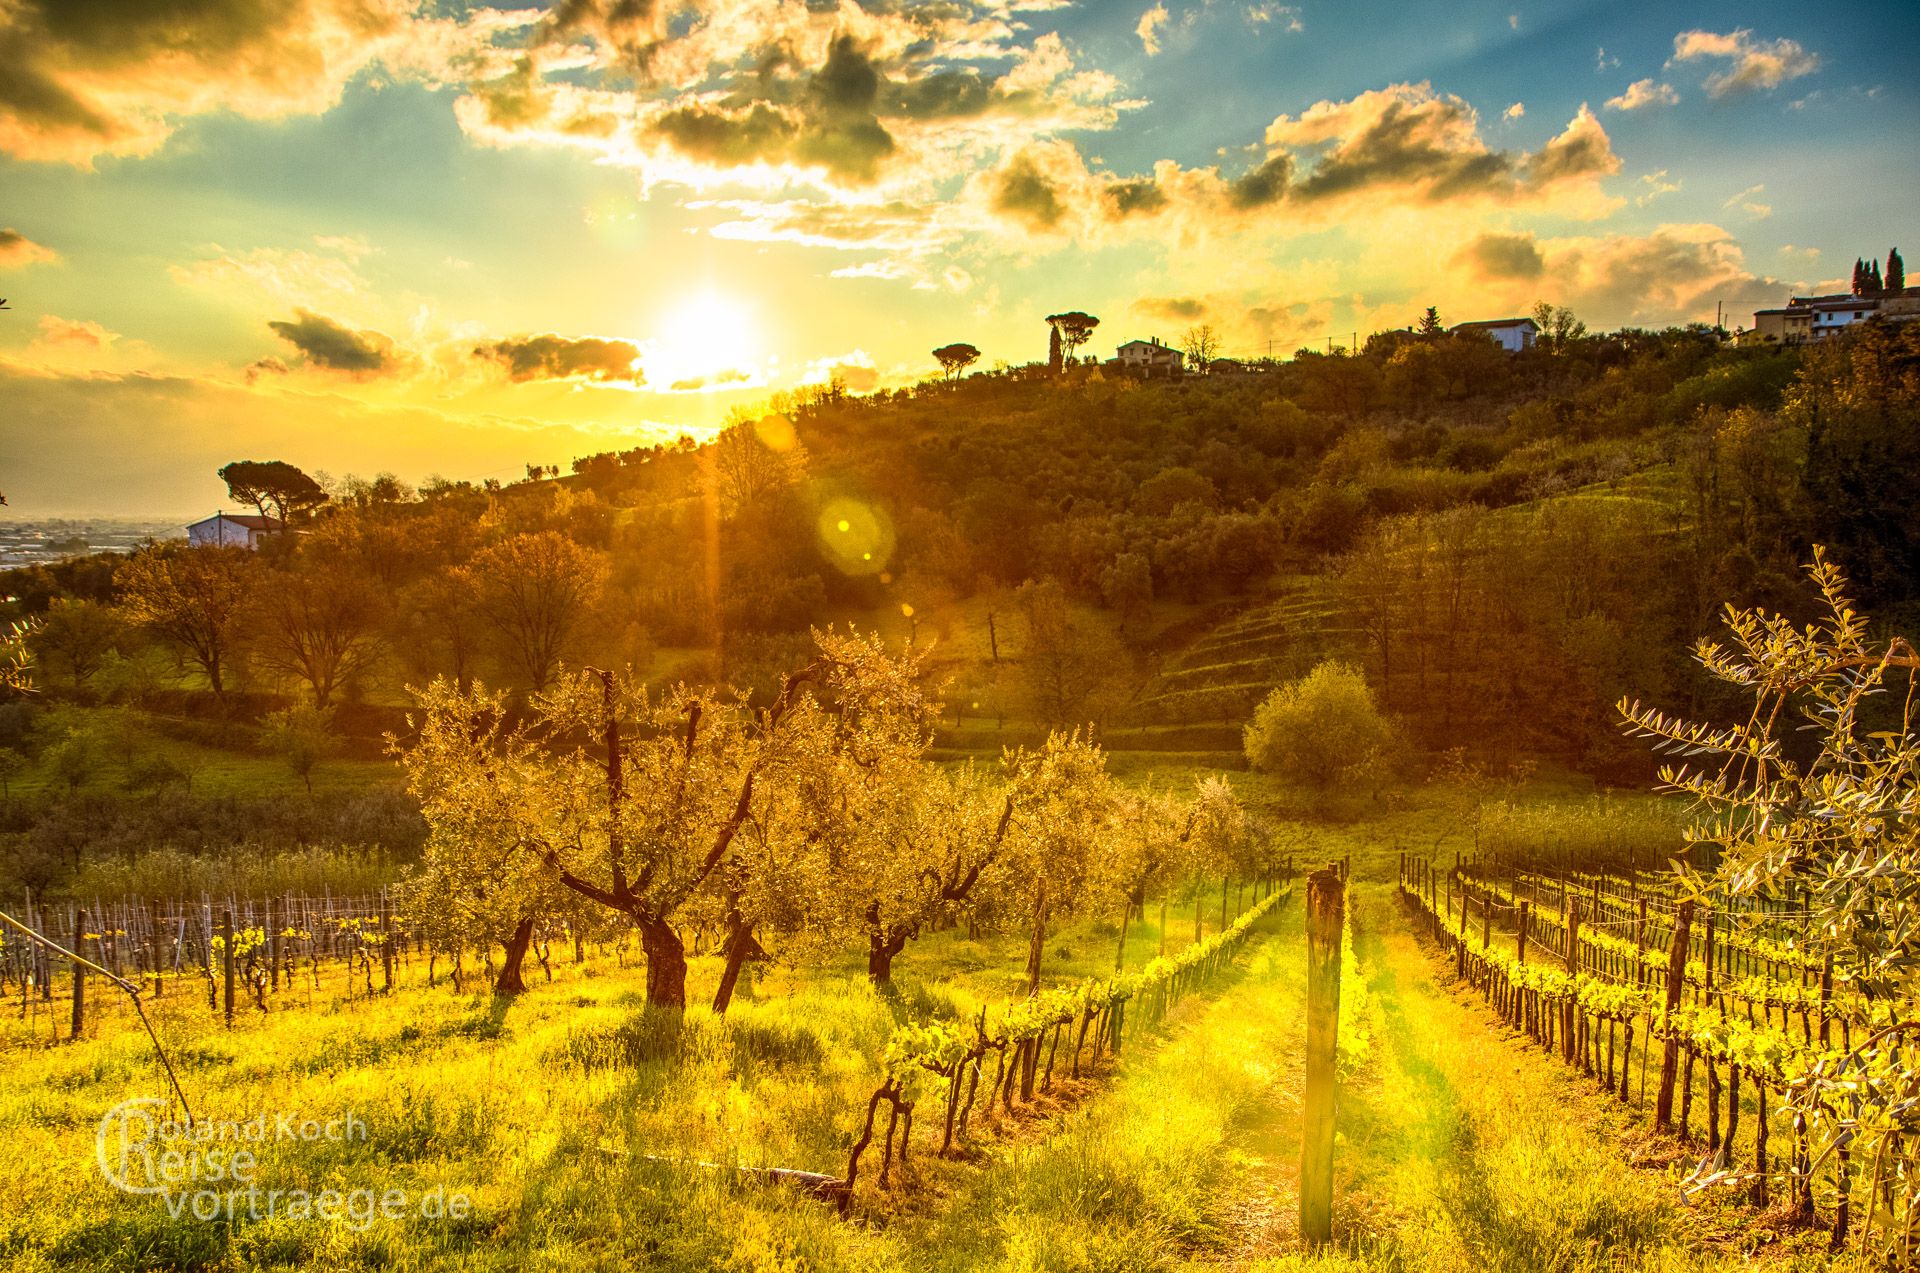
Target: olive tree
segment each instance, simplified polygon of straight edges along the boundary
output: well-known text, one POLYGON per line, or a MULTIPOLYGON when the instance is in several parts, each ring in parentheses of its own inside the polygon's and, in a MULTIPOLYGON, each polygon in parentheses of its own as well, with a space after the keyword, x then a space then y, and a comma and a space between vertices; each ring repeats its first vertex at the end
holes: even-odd
POLYGON ((1625 699, 1618 705, 1630 733, 1651 739, 1657 749, 1682 759, 1661 769, 1663 783, 1692 797, 1701 816, 1687 839, 1716 849, 1717 864, 1706 879, 1690 871, 1696 891, 1716 888, 1737 898, 1780 899, 1791 893, 1809 913, 1801 931, 1814 952, 1832 956, 1835 978, 1867 996, 1877 1028, 1850 1036, 1843 1048, 1811 1057, 1787 1087, 1787 1107, 1812 1140, 1807 1172, 1835 1159, 1843 1190, 1850 1188, 1849 1164, 1872 1164, 1865 1247, 1901 1264, 1920 1222, 1920 1166, 1910 1128, 1913 1093, 1920 1088, 1919 1023, 1908 1018, 1920 965, 1920 742, 1913 709, 1920 654, 1905 638, 1874 639, 1866 618, 1853 608, 1843 575, 1817 547, 1810 572, 1825 609, 1819 621, 1802 626, 1779 614, 1727 608, 1728 644, 1703 639, 1694 656, 1711 675, 1752 699, 1752 708, 1733 724, 1692 723, 1625 699))
POLYGON ((1078 731, 1052 733, 1041 747, 1012 749, 1003 761, 1014 810, 1008 849, 997 862, 994 884, 1004 915, 1026 918, 1030 936, 1027 982, 1029 996, 1038 992, 1049 925, 1058 916, 1072 914, 1097 895, 1098 875, 1097 843, 1111 816, 1113 789, 1102 750, 1078 731))
POLYGON ((938 921, 971 912, 1007 846, 1017 796, 1002 783, 971 765, 954 769, 922 761, 875 785, 870 797, 859 802, 857 816, 849 820, 848 850, 837 858, 837 897, 850 929, 867 944, 869 979, 876 985, 891 984, 894 960, 909 942, 938 921))
POLYGON ((785 676, 771 702, 761 707, 739 693, 680 685, 659 695, 613 672, 586 670, 561 675, 514 720, 501 694, 439 680, 421 694, 417 739, 404 758, 431 832, 427 856, 433 870, 498 882, 531 871, 614 913, 638 930, 647 961, 647 1003, 676 1010, 685 1006, 686 955, 680 921, 718 915, 726 926, 731 975, 752 949, 754 928, 784 904, 824 889, 809 818, 832 808, 831 789, 847 763, 880 763, 879 753, 916 728, 918 705, 905 693, 914 673, 890 662, 878 643, 822 641, 821 658, 785 676))

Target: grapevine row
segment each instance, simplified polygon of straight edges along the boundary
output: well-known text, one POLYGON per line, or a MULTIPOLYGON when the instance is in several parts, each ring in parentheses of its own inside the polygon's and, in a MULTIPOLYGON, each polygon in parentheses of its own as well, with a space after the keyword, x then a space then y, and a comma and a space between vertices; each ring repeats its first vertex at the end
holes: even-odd
MULTIPOLYGON (((1452 960, 1459 977, 1476 987, 1506 1024, 1591 1077, 1622 1103, 1634 1103, 1632 1076, 1636 1035, 1640 1045, 1640 1101, 1644 1104, 1655 1043, 1660 1046, 1654 1124, 1691 1142, 1696 1068, 1705 1069, 1707 1156, 1694 1183, 1744 1185, 1755 1205, 1765 1205, 1772 1188, 1783 1188, 1796 1219, 1814 1221, 1816 1187, 1832 1206, 1834 1246, 1845 1242, 1854 1202, 1856 1167, 1844 1152, 1816 1162, 1809 1151, 1813 1126, 1796 1120, 1783 1156, 1770 1150, 1769 1099, 1807 1090, 1816 1079, 1846 1078, 1861 1092, 1895 1081, 1901 1069, 1901 1027, 1889 1003, 1849 1003, 1847 1016, 1821 1015, 1816 1032, 1804 1016, 1799 1031, 1755 1019, 1752 1002, 1735 1012, 1706 976, 1706 965, 1689 961, 1691 907, 1678 908, 1668 951, 1657 965, 1643 952, 1610 937, 1594 943, 1582 933, 1569 950, 1562 925, 1558 951, 1528 940, 1531 924, 1495 941, 1491 918, 1497 889, 1479 886, 1482 911, 1477 924, 1466 913, 1470 893, 1462 886, 1460 907, 1443 900, 1437 871, 1424 861, 1410 858, 1402 869, 1401 896, 1452 960), (1751 1088, 1754 1119, 1750 1165, 1741 1165, 1734 1147, 1740 1130, 1743 1084, 1751 1088), (1711 995, 1684 1003, 1682 993, 1695 969, 1711 995), (1619 973, 1621 953, 1640 955, 1639 971, 1628 981, 1619 973)), ((1844 1107, 1821 1105, 1814 1121, 1845 1125, 1864 1108, 1857 1097, 1844 1107)))
POLYGON ((956 1138, 964 1136, 989 1054, 996 1060, 985 1108, 998 1106, 1011 1115, 1016 1100, 1031 1101, 1035 1090, 1049 1090, 1063 1041, 1071 1041, 1067 1061, 1072 1077, 1080 1077, 1083 1054, 1091 1042, 1090 1063, 1097 1063, 1104 1050, 1119 1054, 1130 1002, 1138 1014, 1156 1022, 1184 995, 1228 965, 1260 920, 1292 895, 1291 885, 1260 898, 1224 930, 1172 954, 1155 958, 1138 971, 1047 990, 958 1023, 934 1022, 902 1025, 894 1031, 880 1057, 882 1081, 868 1101, 864 1129, 850 1152, 847 1174, 838 1191, 843 1210, 849 1205, 861 1158, 871 1144, 880 1107, 889 1106, 879 1180, 885 1187, 892 1164, 897 1130, 900 1161, 905 1164, 916 1104, 930 1085, 942 1100, 943 1120, 939 1154, 952 1153, 956 1138))

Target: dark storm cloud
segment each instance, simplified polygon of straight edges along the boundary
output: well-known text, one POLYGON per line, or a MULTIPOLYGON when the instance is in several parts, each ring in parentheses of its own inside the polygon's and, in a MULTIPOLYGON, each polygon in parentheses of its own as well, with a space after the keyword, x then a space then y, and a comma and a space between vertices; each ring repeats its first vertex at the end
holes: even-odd
POLYGON ((735 164, 778 160, 787 154, 799 128, 776 109, 758 103, 737 115, 697 104, 674 109, 661 116, 654 124, 656 132, 682 154, 709 162, 735 164))
POLYGON ((512 381, 577 378, 643 384, 644 376, 635 365, 641 353, 631 342, 588 337, 567 338, 552 334, 503 339, 475 348, 475 356, 501 364, 512 381))
POLYGON ((440 31, 435 55, 424 52, 409 39, 422 19, 410 6, 374 0, 0 0, 0 152, 23 158, 89 164, 102 154, 147 154, 167 140, 179 117, 223 110, 254 119, 322 111, 334 103, 347 80, 371 64, 383 61, 394 75, 433 80, 454 60, 468 65, 486 37, 448 41, 440 31))
POLYGON ((1108 187, 1106 192, 1116 215, 1123 218, 1130 215, 1152 213, 1164 209, 1168 203, 1168 197, 1152 179, 1126 179, 1114 183, 1108 187))
POLYGON ((1056 226, 1064 215, 1065 209, 1052 182, 1028 155, 1018 155, 999 174, 992 201, 994 209, 1024 222, 1034 229, 1049 230, 1056 226))
POLYGON ((1232 183, 1229 190, 1229 199, 1236 208, 1245 209, 1262 207, 1278 202, 1287 196, 1293 165, 1291 157, 1283 153, 1273 157, 1232 183))
POLYGON ((395 370, 398 365, 390 340, 379 332, 354 330, 327 317, 299 308, 293 321, 276 320, 268 323, 269 328, 303 354, 310 365, 357 375, 372 375, 395 370))
POLYGON ((718 165, 788 162, 819 165, 843 180, 872 181, 882 160, 895 151, 895 141, 872 110, 887 82, 877 66, 850 36, 842 35, 832 41, 824 64, 803 80, 756 77, 756 95, 733 94, 716 104, 693 103, 669 109, 651 124, 651 133, 687 158, 718 165))
POLYGON ((1483 276, 1494 278, 1529 279, 1539 277, 1544 269, 1544 259, 1532 235, 1487 233, 1478 237, 1458 254, 1457 259, 1472 266, 1483 276))
POLYGON ((892 86, 893 100, 890 112, 914 119, 947 119, 971 117, 986 110, 992 99, 992 85, 988 79, 974 69, 938 71, 911 82, 892 86))

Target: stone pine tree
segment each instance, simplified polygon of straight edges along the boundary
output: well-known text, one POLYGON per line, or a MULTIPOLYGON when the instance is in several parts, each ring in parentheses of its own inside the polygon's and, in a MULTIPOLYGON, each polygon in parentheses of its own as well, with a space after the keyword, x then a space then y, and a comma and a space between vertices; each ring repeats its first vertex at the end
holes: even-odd
POLYGON ((284 523, 292 522, 327 502, 330 497, 311 477, 293 465, 281 460, 262 461, 238 460, 226 464, 217 471, 217 476, 226 482, 230 496, 237 501, 254 506, 262 516, 270 516, 284 523))
POLYGON ((1063 368, 1065 363, 1073 358, 1078 348, 1085 344, 1101 321, 1098 317, 1079 311, 1070 311, 1048 316, 1046 320, 1054 332, 1050 351, 1050 367, 1057 372, 1063 368))
POLYGON ((952 380, 980 357, 980 352, 977 347, 964 343, 955 343, 932 350, 932 355, 940 365, 946 378, 952 380))
POLYGON ((1898 295, 1904 292, 1905 287, 1904 274, 1904 264, 1897 247, 1888 252, 1884 280, 1884 287, 1886 292, 1893 295, 1898 295))

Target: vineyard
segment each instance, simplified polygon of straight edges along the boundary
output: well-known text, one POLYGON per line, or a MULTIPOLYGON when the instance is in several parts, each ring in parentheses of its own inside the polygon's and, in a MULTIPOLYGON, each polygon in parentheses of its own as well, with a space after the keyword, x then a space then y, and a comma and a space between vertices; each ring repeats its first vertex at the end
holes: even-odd
MULTIPOLYGON (((1568 872, 1548 877, 1511 860, 1459 861, 1448 870, 1402 855, 1399 890, 1457 967, 1509 1026, 1587 1075, 1618 1101, 1650 1113, 1655 1127, 1706 1150, 1687 1187, 1741 1186, 1756 1208, 1781 1199, 1799 1223, 1830 1215, 1832 1245, 1842 1248, 1855 1222, 1896 1232, 1902 1249, 1911 1239, 1913 1220, 1905 1184, 1915 1170, 1914 1147, 1895 1127, 1859 1127, 1854 1136, 1874 1149, 1855 1151, 1848 1140, 1832 1155, 1813 1155, 1805 1113, 1780 1116, 1787 1099, 1816 1075, 1864 1089, 1887 1085, 1896 1076, 1901 1053, 1869 1049, 1899 1032, 1908 1005, 1835 989, 1833 958, 1808 952, 1805 899, 1791 893, 1760 902, 1718 893, 1692 898, 1670 876, 1568 872)), ((1828 1121, 1858 1120, 1863 1106, 1827 1104, 1819 1111, 1828 1121)))
MULTIPOLYGON (((34 942, 13 929, 0 934, 0 993, 17 996, 23 1018, 63 992, 77 997, 84 1013, 85 974, 50 952, 55 946, 83 956, 113 976, 138 982, 155 999, 204 989, 210 1005, 232 1018, 234 983, 250 1005, 265 1012, 269 994, 320 989, 323 968, 340 976, 344 992, 351 998, 357 977, 367 994, 395 987, 396 965, 410 969, 416 955, 425 959, 429 984, 436 978, 435 955, 418 927, 395 915, 391 900, 384 894, 356 897, 310 896, 203 898, 199 903, 151 902, 136 898, 78 906, 39 906, 28 896, 17 918, 47 942, 34 942)), ((458 968, 459 952, 453 952, 451 966, 458 968)))
POLYGON ((1448 758, 1426 791, 1401 790, 1348 822, 1287 816, 1260 781, 1189 770, 1128 785, 1084 732, 1058 732, 991 765, 936 763, 916 656, 828 633, 768 707, 683 688, 661 699, 606 672, 570 676, 520 714, 485 692, 436 686, 406 763, 431 831, 421 860, 379 892, 23 900, 0 920, 0 1132, 17 1143, 23 1179, 0 1205, 0 1255, 24 1268, 577 1267, 1180 1269, 1195 1265, 1519 1270, 1714 1269, 1761 1258, 1787 1268, 1911 1268, 1920 1201, 1909 937, 1920 889, 1905 852, 1916 747, 1866 714, 1902 646, 1874 657, 1831 576, 1820 576, 1835 613, 1826 630, 1732 616, 1751 663, 1705 648, 1702 661, 1767 698, 1803 695, 1824 732, 1813 764, 1768 733, 1778 709, 1723 730, 1621 704, 1630 728, 1687 757, 1732 757, 1717 771, 1668 767, 1662 781, 1693 798, 1555 793, 1448 758), (283 1193, 361 1196, 365 1223, 232 1211, 238 1192, 130 1188, 107 1160, 117 1117, 121 1169, 129 1160, 126 1107, 160 1106, 205 1139, 272 1125, 359 1126, 361 1144, 262 1146, 262 1171, 283 1193), (102 1178, 82 1210, 60 1209, 89 1161, 102 1178), (375 1195, 401 1208, 375 1226, 375 1195))

